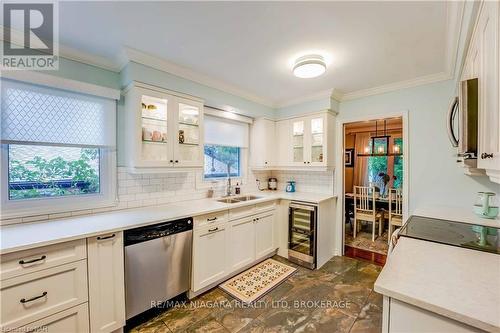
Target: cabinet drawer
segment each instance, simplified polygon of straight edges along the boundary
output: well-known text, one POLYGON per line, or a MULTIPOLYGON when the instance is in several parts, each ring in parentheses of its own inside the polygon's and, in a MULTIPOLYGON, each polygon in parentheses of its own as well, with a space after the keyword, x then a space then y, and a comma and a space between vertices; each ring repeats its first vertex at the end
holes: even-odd
POLYGON ((249 205, 244 207, 234 208, 229 210, 229 219, 232 220, 242 218, 251 215, 255 214, 255 205, 249 205))
POLYGON ((6 279, 21 275, 38 271, 63 264, 80 260, 86 258, 86 254, 85 239, 78 240, 26 250, 2 255, 0 258, 0 280, 6 279))
POLYGON ((18 328, 14 331, 21 332, 37 332, 60 333, 76 332, 80 333, 89 332, 89 326, 88 303, 84 303, 40 320, 18 328))
POLYGON ((221 211, 213 213, 194 217, 194 227, 197 228, 218 223, 221 222, 225 222, 227 219, 227 211, 223 210, 225 211, 221 211))
POLYGON ((86 302, 88 298, 87 283, 87 263, 85 259, 75 262, 20 276, 2 281, 0 292, 1 312, 0 330, 7 330, 19 327, 82 303, 86 302))
POLYGON ((266 202, 260 203, 256 205, 255 213, 259 213, 275 209, 276 205, 276 201, 270 201, 266 202))

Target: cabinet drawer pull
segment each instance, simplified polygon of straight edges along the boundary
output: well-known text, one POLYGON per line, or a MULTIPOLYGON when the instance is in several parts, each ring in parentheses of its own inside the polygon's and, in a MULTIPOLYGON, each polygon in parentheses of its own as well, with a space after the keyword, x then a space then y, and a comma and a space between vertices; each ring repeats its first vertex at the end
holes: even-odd
POLYGON ((493 158, 493 153, 488 153, 490 154, 486 153, 482 153, 481 155, 481 159, 493 158))
POLYGON ((115 234, 111 234, 113 235, 103 237, 99 236, 98 235, 97 240, 103 240, 110 239, 115 237, 115 234))
POLYGON ((46 259, 46 255, 43 255, 39 258, 38 258, 30 260, 24 261, 26 260, 21 260, 20 259, 19 264, 21 264, 21 265, 33 263, 39 261, 46 259))
POLYGON ((47 293, 45 290, 41 295, 33 297, 28 299, 22 298, 20 301, 20 303, 27 303, 38 299, 43 297, 47 295, 47 293))
POLYGON ((217 217, 212 217, 214 218, 207 218, 207 220, 208 222, 217 220, 217 217))
POLYGON ((217 226, 216 228, 210 229, 209 228, 208 232, 213 232, 219 230, 219 229, 217 226))

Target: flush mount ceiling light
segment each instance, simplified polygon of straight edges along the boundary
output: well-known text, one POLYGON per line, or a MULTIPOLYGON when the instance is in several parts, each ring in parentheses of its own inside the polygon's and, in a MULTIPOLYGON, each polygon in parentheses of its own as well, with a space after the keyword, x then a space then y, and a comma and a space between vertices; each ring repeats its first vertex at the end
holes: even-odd
POLYGON ((296 59, 295 63, 293 67, 293 72, 296 77, 303 78, 312 78, 317 77, 323 74, 326 70, 326 64, 324 58, 320 55, 307 55, 296 59))

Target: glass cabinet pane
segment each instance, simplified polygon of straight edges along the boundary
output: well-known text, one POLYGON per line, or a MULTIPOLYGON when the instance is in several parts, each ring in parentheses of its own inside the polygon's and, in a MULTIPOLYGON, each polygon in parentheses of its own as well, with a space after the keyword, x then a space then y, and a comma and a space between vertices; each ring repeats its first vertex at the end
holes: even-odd
POLYGON ((178 126, 178 153, 177 160, 187 162, 197 161, 199 158, 200 130, 199 126, 200 118, 200 108, 196 106, 182 103, 179 103, 178 126))
POLYGON ((296 162, 303 162, 304 160, 304 121, 295 121, 297 122, 293 122, 293 136, 292 140, 293 144, 293 161, 296 162))
POLYGON ((143 160, 160 161, 165 161, 168 159, 167 138, 167 120, 168 100, 160 98, 144 95, 141 96, 141 113, 142 147, 141 154, 143 160))
POLYGON ((319 163, 323 162, 324 153, 323 152, 323 140, 324 136, 323 123, 323 118, 315 118, 311 120, 311 162, 315 162, 319 163))

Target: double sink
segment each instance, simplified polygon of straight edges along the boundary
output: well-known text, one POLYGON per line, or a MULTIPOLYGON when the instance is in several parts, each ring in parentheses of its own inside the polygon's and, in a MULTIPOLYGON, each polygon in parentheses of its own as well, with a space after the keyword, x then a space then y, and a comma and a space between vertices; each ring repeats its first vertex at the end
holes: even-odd
POLYGON ((247 195, 243 196, 231 197, 219 199, 217 201, 222 203, 226 203, 229 204, 242 202, 259 199, 263 197, 261 197, 252 195, 247 195))

